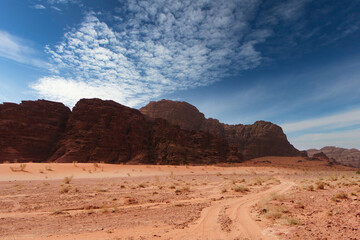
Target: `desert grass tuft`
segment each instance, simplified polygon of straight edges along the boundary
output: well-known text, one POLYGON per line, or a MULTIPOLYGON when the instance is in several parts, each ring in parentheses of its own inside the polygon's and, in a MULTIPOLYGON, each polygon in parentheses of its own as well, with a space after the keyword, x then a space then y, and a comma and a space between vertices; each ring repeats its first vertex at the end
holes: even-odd
POLYGON ((240 192, 243 193, 251 191, 249 190, 250 189, 245 186, 241 185, 240 185, 236 185, 232 187, 232 190, 236 192, 240 192))
POLYGON ((70 184, 71 180, 72 182, 73 176, 69 176, 71 177, 65 177, 63 181, 65 184, 70 184))
POLYGON ((27 164, 23 163, 21 164, 17 167, 10 167, 11 171, 16 172, 25 172, 26 165, 27 164))

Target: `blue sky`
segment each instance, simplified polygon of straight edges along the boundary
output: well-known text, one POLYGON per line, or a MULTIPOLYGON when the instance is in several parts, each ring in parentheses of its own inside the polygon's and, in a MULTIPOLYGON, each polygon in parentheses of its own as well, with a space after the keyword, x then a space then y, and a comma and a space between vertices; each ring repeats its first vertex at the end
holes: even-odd
POLYGON ((231 124, 241 123, 250 124, 257 120, 267 120, 282 126, 291 143, 300 149, 319 148, 328 145, 360 149, 360 0, 295 0, 279 1, 269 0, 183 1, 161 0, 157 1, 95 0, 1 0, 0 5, 0 102, 19 102, 23 100, 45 99, 62 102, 71 107, 81 98, 98 97, 104 99, 111 99, 128 106, 138 108, 153 100, 169 99, 186 101, 194 105, 208 117, 216 118, 223 122, 231 124))

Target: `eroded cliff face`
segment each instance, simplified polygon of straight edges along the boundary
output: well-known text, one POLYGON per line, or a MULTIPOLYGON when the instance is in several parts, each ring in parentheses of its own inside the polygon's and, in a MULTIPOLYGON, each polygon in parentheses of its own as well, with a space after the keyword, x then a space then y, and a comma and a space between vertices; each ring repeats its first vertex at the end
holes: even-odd
POLYGON ((321 150, 315 149, 311 149, 307 150, 307 152, 310 157, 314 155, 315 154, 322 152, 325 154, 330 158, 332 158, 337 162, 343 165, 355 167, 360 168, 360 151, 357 149, 348 149, 330 146, 328 146, 320 149, 321 150))
POLYGON ((70 117, 67 123, 66 129, 61 139, 56 145, 57 152, 50 158, 51 161, 66 162, 78 161, 79 162, 92 162, 101 160, 107 163, 125 163, 131 161, 146 161, 148 156, 148 148, 150 145, 150 129, 143 115, 139 111, 124 106, 112 101, 105 101, 98 99, 82 99, 76 104, 70 117))
POLYGON ((0 104, 0 161, 2 162, 7 161, 12 162, 16 161, 21 162, 29 162, 27 161, 39 162, 46 161, 52 154, 55 151, 54 146, 65 129, 66 124, 71 112, 70 109, 65 106, 61 103, 57 103, 48 101, 41 100, 39 101, 23 101, 21 104, 7 103, 0 104))
POLYGON ((146 106, 140 109, 141 113, 152 118, 161 118, 167 120, 170 124, 179 126, 183 129, 188 130, 199 130, 205 118, 203 113, 199 112, 197 108, 192 105, 185 102, 178 102, 166 100, 162 100, 158 102, 151 102, 146 106))
POLYGON ((221 162, 241 162, 241 155, 237 153, 236 149, 231 148, 226 140, 205 132, 184 130, 177 126, 170 125, 166 120, 160 119, 150 120, 137 110, 122 105, 112 101, 105 101, 98 99, 82 99, 77 103, 72 112, 62 104, 46 101, 28 101, 21 104, 0 104, 0 161, 29 161, 42 162, 46 161, 67 162, 94 162, 103 161, 107 163, 152 164, 205 164, 221 162))
POLYGON ((302 156, 306 155, 293 147, 288 141, 280 126, 268 122, 262 121, 258 121, 251 125, 244 125, 240 124, 236 125, 229 125, 221 123, 215 119, 206 119, 202 113, 195 107, 185 102, 172 101, 168 100, 162 100, 157 102, 152 102, 140 109, 141 112, 151 118, 162 118, 167 120, 171 124, 180 126, 180 128, 191 130, 198 130, 210 133, 218 136, 227 140, 232 148, 234 147, 243 155, 244 159, 248 159, 265 156, 302 156))

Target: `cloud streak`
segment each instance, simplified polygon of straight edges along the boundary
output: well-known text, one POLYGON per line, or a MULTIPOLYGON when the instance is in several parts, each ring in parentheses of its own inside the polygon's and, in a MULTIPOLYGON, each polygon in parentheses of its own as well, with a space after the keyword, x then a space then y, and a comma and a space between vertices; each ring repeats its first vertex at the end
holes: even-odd
POLYGON ((39 10, 46 9, 46 7, 45 6, 40 4, 37 4, 33 6, 34 8, 39 10))
POLYGON ((319 130, 324 129, 328 129, 328 130, 347 127, 359 124, 360 122, 360 109, 356 109, 348 111, 329 116, 317 118, 290 123, 284 124, 281 125, 286 132, 290 133, 299 131, 315 129, 319 130))
POLYGON ((301 136, 292 139, 292 143, 296 145, 300 149, 304 150, 312 148, 316 148, 319 149, 325 146, 340 146, 346 148, 355 148, 360 149, 360 138, 359 140, 360 132, 360 127, 355 129, 337 132, 323 133, 315 133, 305 134, 301 136))
POLYGON ((360 148, 360 127, 359 129, 360 121, 360 109, 352 109, 352 110, 323 117, 305 120, 281 125, 285 132, 289 134, 289 138, 294 145, 300 149, 305 150, 311 148, 321 148, 325 146, 339 146, 347 148, 360 148))
POLYGON ((48 68, 49 64, 42 60, 37 57, 38 53, 32 48, 28 46, 29 44, 28 42, 22 39, 12 35, 10 33, 0 30, 0 57, 17 62, 23 64, 39 68, 48 68))

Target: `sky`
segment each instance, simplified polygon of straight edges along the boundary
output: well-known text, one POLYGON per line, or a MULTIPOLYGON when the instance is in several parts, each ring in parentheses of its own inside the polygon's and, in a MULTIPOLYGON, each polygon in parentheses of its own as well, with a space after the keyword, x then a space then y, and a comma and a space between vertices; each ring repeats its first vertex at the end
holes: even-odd
POLYGON ((164 0, 150 1, 124 0, 0 0, 0 102, 16 102, 43 99, 62 102, 72 108, 80 98, 93 98, 110 99, 130 107, 139 108, 151 101, 166 99, 190 102, 208 117, 215 118, 227 124, 251 124, 258 120, 270 121, 281 126, 292 144, 300 150, 330 146, 360 149, 360 0, 218 0, 194 0, 190 1, 164 0))

